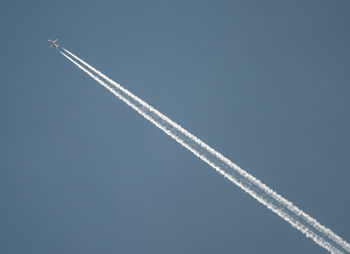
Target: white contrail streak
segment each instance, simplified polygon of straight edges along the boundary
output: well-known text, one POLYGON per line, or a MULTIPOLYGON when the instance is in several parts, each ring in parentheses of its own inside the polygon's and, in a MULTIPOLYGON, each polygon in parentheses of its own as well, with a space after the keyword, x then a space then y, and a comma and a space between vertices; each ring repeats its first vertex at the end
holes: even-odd
POLYGON ((198 157, 204 161, 232 182, 242 189, 304 234, 309 237, 322 247, 333 253, 350 253, 350 245, 344 240, 327 228, 295 206, 295 205, 281 196, 254 177, 242 169, 209 146, 174 122, 123 87, 73 54, 69 51, 63 48, 66 53, 60 52, 63 55, 91 77, 144 117, 198 157), (80 64, 70 57, 76 58, 81 64, 80 64), (89 71, 95 72, 99 77, 98 77, 89 71), (101 79, 110 83, 109 85, 101 79), (85 68, 86 66, 90 71, 85 68))

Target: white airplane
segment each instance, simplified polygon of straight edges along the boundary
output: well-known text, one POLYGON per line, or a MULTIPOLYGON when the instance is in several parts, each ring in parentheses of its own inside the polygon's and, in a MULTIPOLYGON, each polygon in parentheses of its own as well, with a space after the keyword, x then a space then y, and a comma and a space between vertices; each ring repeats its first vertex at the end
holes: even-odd
POLYGON ((58 39, 51 41, 53 40, 48 39, 49 44, 50 42, 50 47, 51 49, 54 45, 56 49, 57 48, 60 46, 56 43, 58 40, 58 39))

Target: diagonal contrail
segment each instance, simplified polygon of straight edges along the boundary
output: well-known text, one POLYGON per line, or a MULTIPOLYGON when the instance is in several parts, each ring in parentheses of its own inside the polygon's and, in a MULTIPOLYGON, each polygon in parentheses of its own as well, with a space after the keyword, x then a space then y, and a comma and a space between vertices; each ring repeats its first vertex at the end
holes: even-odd
POLYGON ((199 139, 190 133, 129 91, 67 50, 63 48, 66 53, 59 51, 63 55, 91 77, 128 105, 171 137, 194 154, 242 189, 304 234, 314 240, 317 244, 333 253, 350 253, 350 245, 344 240, 330 230, 308 215, 264 184, 229 160, 199 139), (72 59, 71 57, 75 58, 79 63, 72 59), (99 76, 94 75, 91 71, 99 76), (86 66, 90 71, 85 68, 86 66))

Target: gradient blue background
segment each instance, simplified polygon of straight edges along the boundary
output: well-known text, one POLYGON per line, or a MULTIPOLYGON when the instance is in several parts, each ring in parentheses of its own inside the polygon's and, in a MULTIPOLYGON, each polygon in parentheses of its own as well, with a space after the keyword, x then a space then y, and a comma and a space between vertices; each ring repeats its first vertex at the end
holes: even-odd
POLYGON ((349 1, 58 1, 14 1, 3 0, 0 4, 1 49, 0 54, 0 252, 9 254, 28 253, 312 253, 327 252, 268 210, 137 114, 48 46, 47 39, 59 38, 59 43, 87 61, 186 128, 348 241, 350 237, 350 200, 349 195, 350 131, 350 28, 349 1))

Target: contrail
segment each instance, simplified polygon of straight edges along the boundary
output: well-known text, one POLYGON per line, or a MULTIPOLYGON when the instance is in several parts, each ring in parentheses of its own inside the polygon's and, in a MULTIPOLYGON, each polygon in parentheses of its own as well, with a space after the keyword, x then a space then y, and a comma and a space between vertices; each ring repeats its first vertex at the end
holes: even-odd
POLYGON ((59 52, 95 80, 156 126, 174 139, 179 143, 208 164, 221 174, 234 183, 257 200, 282 218, 304 234, 312 239, 320 246, 333 253, 350 253, 350 245, 340 237, 301 210, 292 203, 281 196, 257 179, 242 169, 186 130, 171 120, 141 99, 114 81, 79 58, 69 51, 63 48, 66 53, 61 51, 59 52), (79 63, 72 59, 76 59, 79 63))

